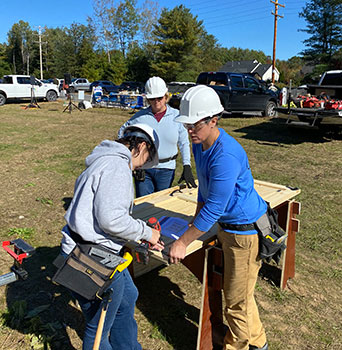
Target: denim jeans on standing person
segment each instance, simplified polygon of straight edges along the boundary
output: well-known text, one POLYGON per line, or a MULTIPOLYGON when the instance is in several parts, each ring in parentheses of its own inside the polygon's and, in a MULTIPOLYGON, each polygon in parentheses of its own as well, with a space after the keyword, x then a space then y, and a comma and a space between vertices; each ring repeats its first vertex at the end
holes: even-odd
MULTIPOLYGON (((134 316, 135 305, 138 295, 138 291, 127 268, 120 273, 117 271, 111 285, 107 288, 113 288, 112 299, 108 306, 100 346, 100 350, 142 350, 141 346, 137 340, 137 325, 134 316)), ((83 350, 92 350, 102 309, 102 302, 98 299, 90 301, 75 293, 72 293, 79 303, 82 309, 86 322, 86 326, 83 341, 83 350)))
POLYGON ((175 173, 175 169, 170 169, 164 168, 162 169, 157 168, 149 169, 145 171, 145 181, 135 181, 136 196, 137 198, 143 196, 166 189, 171 187, 174 177, 175 173))

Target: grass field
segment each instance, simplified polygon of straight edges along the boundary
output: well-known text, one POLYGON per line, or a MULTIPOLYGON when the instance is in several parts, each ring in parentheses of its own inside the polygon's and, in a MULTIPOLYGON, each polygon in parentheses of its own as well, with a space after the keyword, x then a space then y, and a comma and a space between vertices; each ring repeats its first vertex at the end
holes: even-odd
MULTIPOLYGON (((13 103, 0 107, 0 151, 1 169, 0 206, 2 210, 0 229, 1 241, 22 237, 36 248, 36 253, 25 262, 29 276, 27 280, 0 287, 0 350, 31 349, 81 349, 83 325, 82 315, 65 290, 50 283, 54 270, 52 262, 58 253, 65 208, 73 192, 74 181, 84 168, 84 160, 94 146, 105 139, 113 139, 119 127, 131 116, 130 112, 113 109, 95 109, 63 113, 63 102, 40 103, 41 109, 24 109, 25 104, 13 103)), ((341 207, 342 167, 342 137, 332 138, 313 131, 292 132, 279 122, 259 117, 221 119, 220 125, 241 143, 247 152, 255 179, 301 188, 301 193, 296 199, 302 203, 301 226, 297 237, 295 278, 289 281, 287 290, 281 291, 267 280, 258 279, 256 295, 262 320, 266 329, 271 350, 342 350, 341 292, 342 288, 342 211, 341 207)), ((181 264, 154 271, 135 280, 140 293, 136 311, 139 341, 146 350, 195 350, 201 290, 200 284, 181 264)), ((0 256, 0 274, 8 273, 13 259, 2 250, 0 256)), ((178 164, 176 180, 181 170, 178 164)))

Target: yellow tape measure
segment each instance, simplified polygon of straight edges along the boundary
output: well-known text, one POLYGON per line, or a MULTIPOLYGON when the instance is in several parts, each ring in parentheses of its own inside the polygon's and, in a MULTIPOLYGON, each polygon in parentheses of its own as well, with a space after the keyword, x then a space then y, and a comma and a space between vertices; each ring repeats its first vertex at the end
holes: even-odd
POLYGON ((117 271, 122 272, 123 270, 129 266, 133 259, 132 255, 128 252, 125 252, 123 256, 124 259, 126 259, 126 261, 116 267, 116 268, 113 272, 110 277, 111 280, 116 272, 117 271))

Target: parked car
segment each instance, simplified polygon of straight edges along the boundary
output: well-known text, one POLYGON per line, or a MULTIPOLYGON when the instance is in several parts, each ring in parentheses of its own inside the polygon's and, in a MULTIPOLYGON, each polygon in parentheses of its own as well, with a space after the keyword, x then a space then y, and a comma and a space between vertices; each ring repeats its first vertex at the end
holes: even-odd
POLYGON ((144 87, 144 83, 140 82, 130 81, 124 81, 123 83, 119 85, 119 91, 132 91, 140 93, 142 93, 145 91, 144 87))
POLYGON ((171 82, 167 84, 168 90, 171 95, 171 97, 168 103, 171 107, 179 109, 180 105, 180 101, 185 91, 189 88, 196 85, 194 82, 171 82))
POLYGON ((31 98, 31 94, 32 86, 36 99, 45 99, 48 101, 55 101, 59 95, 58 87, 54 84, 46 84, 35 78, 33 86, 31 83, 31 77, 27 75, 7 75, 3 77, 3 82, 0 86, 0 106, 6 103, 7 100, 12 99, 27 99, 31 98))
POLYGON ((89 91, 91 83, 86 79, 84 78, 75 78, 73 79, 72 79, 71 83, 69 86, 70 92, 76 92, 80 90, 89 91))
POLYGON ((119 86, 114 84, 113 82, 105 80, 97 80, 99 81, 94 81, 94 82, 90 84, 90 91, 94 90, 93 89, 93 87, 100 86, 102 87, 103 94, 107 94, 111 92, 119 93, 119 86))
POLYGON ((201 72, 197 79, 196 84, 201 84, 208 85, 216 91, 219 96, 225 111, 233 113, 256 112, 261 112, 263 116, 273 117, 277 115, 276 109, 278 104, 278 93, 270 89, 268 89, 265 83, 256 79, 249 74, 225 72, 201 72))

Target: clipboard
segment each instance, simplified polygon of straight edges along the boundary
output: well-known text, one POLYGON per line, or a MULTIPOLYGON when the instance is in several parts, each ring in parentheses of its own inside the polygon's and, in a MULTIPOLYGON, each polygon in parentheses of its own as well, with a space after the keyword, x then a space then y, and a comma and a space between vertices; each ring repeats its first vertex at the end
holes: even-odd
POLYGON ((176 240, 180 238, 189 227, 188 222, 185 220, 181 218, 177 217, 170 217, 162 216, 159 220, 159 221, 161 228, 161 232, 162 236, 164 236, 173 239, 171 240, 176 240))

